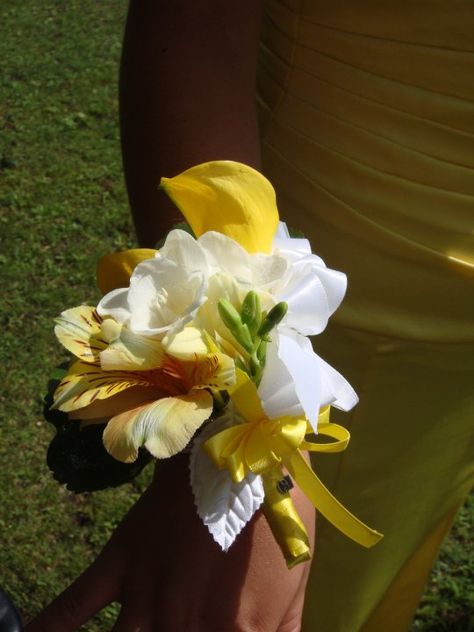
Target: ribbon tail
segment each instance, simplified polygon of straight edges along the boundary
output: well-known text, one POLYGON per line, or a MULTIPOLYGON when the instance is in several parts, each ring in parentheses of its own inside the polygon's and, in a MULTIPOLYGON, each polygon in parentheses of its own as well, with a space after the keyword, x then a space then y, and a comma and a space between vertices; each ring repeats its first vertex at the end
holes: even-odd
POLYGON ((283 457, 284 462, 297 484, 321 514, 345 535, 366 548, 370 548, 382 539, 383 535, 367 526, 346 509, 329 491, 313 471, 299 450, 283 457))
POLYGON ((263 507, 264 514, 275 538, 285 558, 287 566, 290 569, 300 563, 311 559, 310 543, 305 527, 298 513, 288 492, 282 494, 277 488, 277 484, 283 476, 280 466, 276 466, 262 474, 265 496, 263 507))

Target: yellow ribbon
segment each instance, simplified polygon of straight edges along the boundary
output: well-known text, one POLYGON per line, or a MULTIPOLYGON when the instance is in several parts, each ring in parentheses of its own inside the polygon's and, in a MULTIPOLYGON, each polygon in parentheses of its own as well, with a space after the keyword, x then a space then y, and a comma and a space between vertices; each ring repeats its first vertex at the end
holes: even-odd
POLYGON ((247 422, 221 431, 206 441, 204 448, 219 469, 227 468, 235 482, 240 482, 250 471, 256 474, 264 474, 281 465, 285 466, 297 484, 319 512, 345 535, 367 548, 376 544, 383 536, 363 523, 346 509, 329 491, 307 463, 301 450, 330 453, 345 450, 351 436, 345 428, 329 421, 329 406, 322 409, 319 416, 318 433, 335 440, 331 442, 321 444, 306 440, 306 435, 312 430, 305 419, 285 416, 277 419, 269 419, 265 414, 255 385, 243 371, 238 370, 236 384, 230 391, 230 396, 239 413, 247 422))
POLYGON ((282 467, 275 467, 262 475, 262 479, 265 496, 263 504, 263 512, 275 538, 285 558, 288 568, 292 568, 302 562, 308 561, 311 557, 310 543, 306 528, 295 507, 291 496, 286 489, 282 491, 279 484, 283 477, 282 467))

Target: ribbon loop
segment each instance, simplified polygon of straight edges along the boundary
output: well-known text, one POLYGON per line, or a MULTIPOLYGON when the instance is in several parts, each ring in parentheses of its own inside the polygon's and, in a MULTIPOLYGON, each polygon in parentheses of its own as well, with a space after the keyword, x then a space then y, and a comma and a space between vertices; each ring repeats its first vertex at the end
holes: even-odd
POLYGON ((319 434, 335 439, 327 443, 317 443, 305 439, 309 428, 307 420, 288 416, 270 420, 264 413, 255 385, 244 372, 240 371, 237 375, 237 382, 230 395, 238 411, 247 421, 217 433, 205 442, 204 448, 217 467, 228 469, 234 481, 239 482, 250 472, 267 476, 279 464, 285 465, 297 484, 314 506, 319 511, 338 529, 347 536, 365 547, 370 547, 377 543, 383 536, 363 523, 346 509, 328 490, 306 462, 301 450, 324 453, 333 453, 342 451, 347 447, 350 437, 349 431, 345 428, 329 421, 329 406, 321 409, 319 417, 319 434))

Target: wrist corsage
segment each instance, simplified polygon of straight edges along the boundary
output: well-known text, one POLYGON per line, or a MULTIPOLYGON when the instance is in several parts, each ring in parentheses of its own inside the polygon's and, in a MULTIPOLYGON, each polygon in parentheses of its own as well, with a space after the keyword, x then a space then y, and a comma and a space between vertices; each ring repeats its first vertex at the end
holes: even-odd
POLYGON ((138 249, 103 257, 98 266, 98 284, 104 295, 97 306, 81 306, 61 312, 54 331, 60 341, 76 358, 55 390, 53 408, 86 425, 106 423, 102 438, 107 452, 122 463, 132 463, 145 451, 160 460, 190 449, 190 479, 198 514, 222 550, 227 550, 257 509, 262 508, 290 567, 310 557, 308 538, 288 492, 296 484, 319 511, 347 536, 369 548, 382 537, 347 511, 330 493, 308 464, 302 452, 337 452, 347 448, 349 432, 329 419, 331 405, 348 411, 358 400, 347 380, 313 351, 309 336, 321 333, 343 298, 346 287, 346 275, 328 268, 311 250, 308 240, 290 237, 285 224, 279 222, 273 187, 261 174, 247 166, 229 160, 200 164, 173 178, 162 178, 161 186, 182 212, 193 234, 181 229, 172 230, 159 250, 138 249), (314 435, 329 437, 331 442, 316 443, 314 435))

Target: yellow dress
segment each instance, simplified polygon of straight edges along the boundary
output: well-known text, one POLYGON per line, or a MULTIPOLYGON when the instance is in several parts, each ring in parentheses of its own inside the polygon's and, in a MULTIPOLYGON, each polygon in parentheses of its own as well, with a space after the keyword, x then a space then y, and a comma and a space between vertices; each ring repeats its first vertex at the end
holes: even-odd
POLYGON ((336 420, 350 428, 352 439, 349 448, 340 455, 318 456, 313 465, 338 498, 364 521, 385 534, 384 540, 371 551, 362 550, 318 517, 318 543, 305 607, 304 632, 397 632, 407 630, 440 543, 473 481, 472 432, 474 413, 474 3, 464 0, 396 3, 386 0, 322 1, 274 0, 267 3, 263 27, 258 87, 264 173, 276 184, 281 214, 289 225, 302 229, 329 266, 348 273, 348 295, 326 332, 315 340, 315 349, 349 379, 359 393, 360 403, 352 412, 339 415, 336 420))

